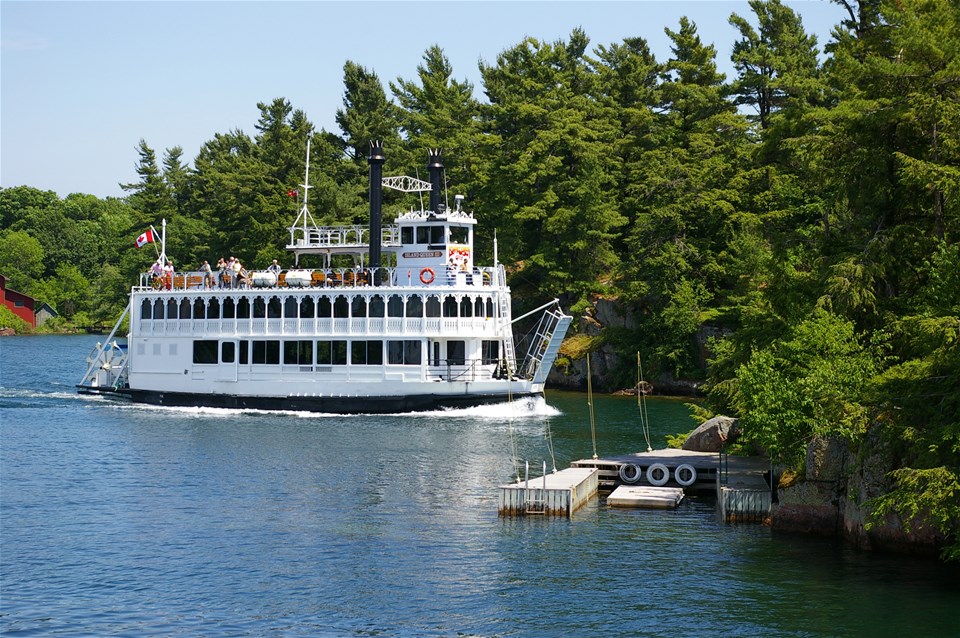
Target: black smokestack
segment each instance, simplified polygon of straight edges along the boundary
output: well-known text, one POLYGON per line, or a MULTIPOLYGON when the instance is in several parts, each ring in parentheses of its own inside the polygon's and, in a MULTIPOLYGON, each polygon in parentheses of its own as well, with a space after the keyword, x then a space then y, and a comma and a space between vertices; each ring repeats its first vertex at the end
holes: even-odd
POLYGON ((438 213, 441 200, 441 194, 443 166, 441 160, 441 149, 430 149, 428 163, 427 167, 429 172, 431 187, 429 207, 434 213, 438 213))
POLYGON ((379 285, 380 281, 381 253, 382 201, 382 170, 385 159, 383 152, 383 146, 381 141, 370 141, 369 170, 369 189, 370 211, 369 230, 370 234, 369 243, 369 265, 374 271, 374 285, 379 285))

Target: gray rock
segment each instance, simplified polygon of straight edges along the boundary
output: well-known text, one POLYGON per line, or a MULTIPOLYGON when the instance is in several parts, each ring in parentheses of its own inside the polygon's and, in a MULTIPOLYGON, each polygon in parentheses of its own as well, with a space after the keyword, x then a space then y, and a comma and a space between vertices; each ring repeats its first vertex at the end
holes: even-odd
POLYGON ((733 442, 739 434, 738 420, 731 417, 717 416, 701 424, 689 435, 682 446, 684 450, 704 452, 718 452, 729 442, 733 442))

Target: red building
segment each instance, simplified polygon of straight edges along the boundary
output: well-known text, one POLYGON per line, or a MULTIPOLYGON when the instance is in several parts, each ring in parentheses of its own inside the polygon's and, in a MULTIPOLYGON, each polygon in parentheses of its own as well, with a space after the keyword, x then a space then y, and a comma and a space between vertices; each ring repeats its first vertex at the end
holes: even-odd
POLYGON ((35 309, 36 303, 35 299, 27 295, 6 287, 6 278, 0 274, 0 300, 15 314, 24 321, 32 328, 36 327, 35 309))

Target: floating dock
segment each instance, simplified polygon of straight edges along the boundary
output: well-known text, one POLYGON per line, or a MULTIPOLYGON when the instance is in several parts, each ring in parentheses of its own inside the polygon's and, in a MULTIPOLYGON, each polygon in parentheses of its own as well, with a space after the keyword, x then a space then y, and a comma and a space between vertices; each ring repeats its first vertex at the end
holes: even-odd
POLYGON ((767 478, 771 472, 767 461, 748 457, 735 457, 722 454, 717 485, 717 495, 722 521, 727 522, 762 522, 770 513, 772 506, 772 490, 767 478))
POLYGON ((683 488, 620 485, 606 499, 607 505, 614 507, 621 507, 655 509, 676 509, 684 496, 683 488))
MULTIPOLYGON (((575 468, 592 468, 598 471, 598 491, 612 495, 622 487, 641 488, 667 488, 680 489, 685 493, 716 494, 722 519, 726 522, 761 522, 768 516, 772 506, 771 469, 769 460, 761 457, 743 457, 713 452, 696 452, 670 448, 653 451, 574 461, 571 465, 575 468)), ((608 497, 608 505, 618 505, 608 497)))
POLYGON ((620 485, 643 485, 655 487, 679 487, 694 491, 715 492, 719 466, 719 457, 718 453, 702 452, 693 452, 679 449, 669 448, 658 450, 593 459, 584 459, 572 462, 571 467, 586 468, 596 468, 598 472, 598 489, 602 492, 611 492, 620 485))
POLYGON ((581 507, 598 492, 598 471, 594 468, 569 468, 517 483, 500 486, 498 511, 501 516, 545 515, 552 516, 569 516, 581 507))

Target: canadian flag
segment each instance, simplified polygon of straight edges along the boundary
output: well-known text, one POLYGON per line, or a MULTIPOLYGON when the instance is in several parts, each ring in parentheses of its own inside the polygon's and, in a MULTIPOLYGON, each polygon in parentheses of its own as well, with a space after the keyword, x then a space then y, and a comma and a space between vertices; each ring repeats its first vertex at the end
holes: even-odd
POLYGON ((137 237, 136 242, 137 248, 141 248, 148 243, 154 242, 155 240, 154 234, 152 228, 146 231, 137 237))

